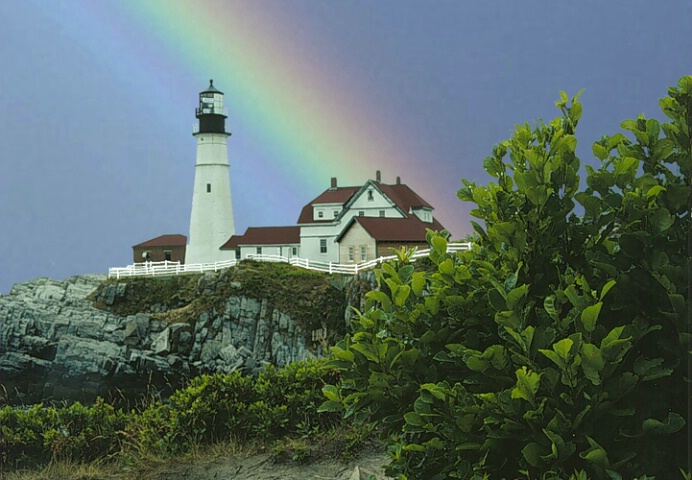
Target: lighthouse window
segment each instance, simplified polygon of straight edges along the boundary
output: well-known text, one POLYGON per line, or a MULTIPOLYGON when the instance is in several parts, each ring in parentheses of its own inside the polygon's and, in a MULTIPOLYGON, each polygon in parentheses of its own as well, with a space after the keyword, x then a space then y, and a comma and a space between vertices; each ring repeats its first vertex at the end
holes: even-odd
POLYGON ((206 189, 207 193, 211 193, 211 185, 209 182, 206 186, 206 189))

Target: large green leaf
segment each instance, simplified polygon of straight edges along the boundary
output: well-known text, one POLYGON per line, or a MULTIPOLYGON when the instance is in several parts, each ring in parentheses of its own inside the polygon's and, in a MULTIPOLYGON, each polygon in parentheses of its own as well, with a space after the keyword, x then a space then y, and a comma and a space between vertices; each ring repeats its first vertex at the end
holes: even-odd
POLYGON ((390 309, 392 303, 391 300, 387 294, 381 291, 374 290, 366 293, 366 298, 372 299, 381 303, 384 310, 387 311, 390 309))
POLYGON ((583 343, 581 346, 581 367, 586 377, 595 385, 601 385, 601 373, 605 366, 605 361, 602 356, 599 348, 590 343, 583 343))
POLYGON ((603 304, 604 303, 600 301, 595 304, 589 306, 582 311, 581 316, 581 320, 584 327, 587 332, 593 332, 596 326, 597 321, 603 304))
POLYGON ((367 359, 376 363, 379 363, 381 354, 386 347, 386 345, 380 345, 378 346, 370 344, 364 343, 354 343, 350 348, 352 350, 361 354, 367 359))
POLYGON ((500 176, 500 175, 504 170, 501 160, 494 157, 486 157, 483 162, 483 166, 486 172, 492 176, 496 178, 500 176))
POLYGON ((412 289, 407 285, 401 285, 397 290, 394 296, 394 302, 396 306, 403 307, 406 302, 412 289))
POLYGON ((447 250, 447 240, 441 236, 435 234, 431 239, 432 246, 435 252, 439 255, 444 255, 447 250))
POLYGON ((535 402, 535 397, 539 387, 540 379, 540 375, 530 370, 529 370, 524 366, 515 372, 517 379, 516 385, 511 392, 511 398, 516 399, 520 398, 526 400, 533 405, 535 402))
POLYGON ((404 419, 407 424, 414 426, 422 426, 426 423, 424 419, 418 414, 414 412, 409 412, 404 415, 404 419))
POLYGON ((620 326, 612 329, 601 342, 600 349, 604 359, 611 362, 619 362, 627 351, 632 347, 630 341, 632 337, 620 338, 625 326, 620 326))
POLYGON ((546 464, 544 460, 543 461, 543 456, 548 454, 549 450, 545 447, 536 442, 531 442, 526 444, 522 450, 522 454, 525 459, 529 465, 539 468, 546 464))
POLYGON ((412 276, 411 287, 415 295, 420 296, 425 285, 426 281, 424 272, 415 272, 412 276))
POLYGON ((675 433, 683 428, 686 423, 685 419, 680 415, 674 412, 670 412, 664 422, 651 418, 645 420, 642 424, 642 429, 645 433, 658 434, 658 435, 675 433))
POLYGON ((671 368, 667 368, 663 366, 664 359, 660 358, 656 358, 650 360, 640 356, 635 361, 633 365, 633 369, 636 374, 640 376, 642 381, 648 381, 671 375, 673 371, 671 368))
POLYGON ((609 154, 609 150, 604 147, 598 143, 594 143, 592 146, 592 151, 594 155, 595 156, 600 160, 604 160, 607 158, 609 154))
POLYGON ((675 220, 675 216, 671 215, 667 208, 658 208, 653 214, 650 218, 651 224, 655 231, 659 233, 664 233, 674 224, 675 220))
POLYGON ((526 296, 529 290, 529 285, 524 284, 519 287, 513 289, 507 294, 506 301, 506 305, 508 309, 514 309, 516 304, 522 299, 526 296))
POLYGON ((557 353, 559 357, 565 360, 568 360, 570 356, 570 351, 574 343, 571 338, 566 338, 559 341, 553 345, 553 350, 557 353))

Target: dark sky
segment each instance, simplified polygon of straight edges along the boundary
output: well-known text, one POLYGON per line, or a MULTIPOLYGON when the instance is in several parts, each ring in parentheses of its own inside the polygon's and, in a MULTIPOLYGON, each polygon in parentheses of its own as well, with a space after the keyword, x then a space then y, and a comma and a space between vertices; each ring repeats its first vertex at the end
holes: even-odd
POLYGON ((228 143, 237 234, 249 226, 295 224, 301 207, 328 187, 330 176, 338 176, 340 185, 361 185, 380 168, 386 182, 398 175, 436 208, 435 214, 457 238, 469 232, 469 205, 455 199, 461 177, 487 183, 481 164, 496 143, 509 137, 515 124, 553 118, 560 89, 572 95, 583 88, 584 115, 577 134, 582 162, 594 164, 590 144, 604 134, 615 134, 621 121, 641 113, 662 119, 657 102, 681 76, 692 73, 692 2, 589 1, 573 2, 522 1, 518 2, 413 1, 201 0, 102 1, 98 0, 0 0, 0 293, 7 293, 13 283, 41 276, 61 279, 73 274, 100 273, 132 262, 131 245, 165 233, 188 233, 196 146, 191 133, 198 92, 206 87, 211 76, 225 93, 233 135, 228 143))

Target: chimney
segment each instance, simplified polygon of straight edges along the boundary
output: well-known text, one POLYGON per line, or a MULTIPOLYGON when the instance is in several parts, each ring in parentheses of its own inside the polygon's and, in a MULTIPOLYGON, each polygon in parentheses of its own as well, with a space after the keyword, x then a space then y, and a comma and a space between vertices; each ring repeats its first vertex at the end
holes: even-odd
POLYGON ((396 184, 399 185, 401 184, 401 180, 400 176, 397 176, 396 179, 396 184))
POLYGON ((381 183, 381 172, 382 171, 378 170, 376 172, 376 179, 377 183, 381 183))
POLYGON ((336 177, 332 177, 331 180, 331 188, 337 188, 337 179, 336 177))

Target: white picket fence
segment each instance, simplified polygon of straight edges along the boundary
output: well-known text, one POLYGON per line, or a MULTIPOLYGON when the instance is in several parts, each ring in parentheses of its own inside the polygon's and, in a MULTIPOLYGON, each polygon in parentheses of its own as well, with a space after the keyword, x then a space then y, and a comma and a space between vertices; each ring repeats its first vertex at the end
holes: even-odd
MULTIPOLYGON (((185 264, 170 261, 137 263, 124 267, 117 267, 109 268, 108 278, 116 278, 142 276, 168 276, 189 273, 195 273, 214 272, 235 266, 240 260, 234 259, 220 262, 197 264, 185 264)), ((283 262, 306 269, 330 273, 350 274, 354 275, 362 271, 371 269, 384 262, 396 258, 395 255, 382 257, 366 262, 355 264, 342 264, 322 262, 301 258, 292 258, 276 255, 249 255, 247 259, 270 262, 283 262)), ((448 252, 464 251, 471 248, 471 243, 449 243, 447 247, 448 252)), ((412 259, 427 257, 431 253, 429 249, 415 251, 412 259)))

